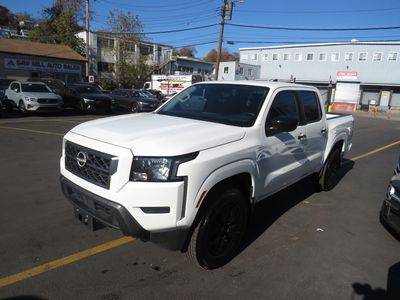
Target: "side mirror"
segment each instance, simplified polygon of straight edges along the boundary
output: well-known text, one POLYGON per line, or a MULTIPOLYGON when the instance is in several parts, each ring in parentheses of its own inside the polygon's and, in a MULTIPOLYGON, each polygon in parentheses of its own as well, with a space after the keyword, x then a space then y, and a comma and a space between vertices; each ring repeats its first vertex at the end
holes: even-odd
POLYGON ((267 136, 271 136, 281 132, 290 132, 296 129, 298 125, 298 120, 294 118, 285 117, 281 117, 266 123, 265 131, 267 136))
POLYGON ((19 89, 17 87, 16 89, 15 87, 14 92, 19 93, 19 89))

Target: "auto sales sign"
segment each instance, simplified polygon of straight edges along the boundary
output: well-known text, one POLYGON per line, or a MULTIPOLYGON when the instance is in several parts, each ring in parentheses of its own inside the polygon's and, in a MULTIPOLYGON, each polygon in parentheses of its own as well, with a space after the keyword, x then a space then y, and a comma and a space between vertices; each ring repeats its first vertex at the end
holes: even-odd
POLYGON ((40 71, 52 72, 65 73, 74 73, 81 74, 81 65, 77 64, 65 63, 48 61, 38 60, 25 59, 9 58, 4 58, 4 67, 7 69, 17 69, 21 70, 40 71))

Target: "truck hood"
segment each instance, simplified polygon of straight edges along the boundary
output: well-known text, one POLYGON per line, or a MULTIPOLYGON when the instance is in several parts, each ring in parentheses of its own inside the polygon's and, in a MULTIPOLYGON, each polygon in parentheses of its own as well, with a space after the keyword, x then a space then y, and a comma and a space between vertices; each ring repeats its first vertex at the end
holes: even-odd
POLYGON ((139 156, 171 156, 180 155, 203 150, 236 141, 242 139, 246 133, 243 128, 216 123, 163 115, 152 113, 141 113, 98 119, 81 124, 70 130, 74 133, 90 138, 111 144, 131 149, 134 155, 139 156))

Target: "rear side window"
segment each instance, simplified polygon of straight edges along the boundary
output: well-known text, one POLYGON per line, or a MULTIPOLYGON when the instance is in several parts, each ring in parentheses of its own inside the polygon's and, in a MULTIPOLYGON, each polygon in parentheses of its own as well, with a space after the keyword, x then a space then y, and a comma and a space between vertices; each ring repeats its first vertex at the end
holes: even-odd
POLYGON ((304 114, 306 123, 310 123, 319 121, 320 120, 322 115, 321 111, 320 102, 316 93, 311 91, 299 91, 298 94, 301 102, 303 106, 304 114))
POLYGON ((299 120, 299 114, 297 105, 296 100, 296 96, 294 92, 290 91, 282 91, 277 94, 274 99, 268 114, 267 121, 268 122, 272 121, 277 118, 284 117, 293 118, 299 120))

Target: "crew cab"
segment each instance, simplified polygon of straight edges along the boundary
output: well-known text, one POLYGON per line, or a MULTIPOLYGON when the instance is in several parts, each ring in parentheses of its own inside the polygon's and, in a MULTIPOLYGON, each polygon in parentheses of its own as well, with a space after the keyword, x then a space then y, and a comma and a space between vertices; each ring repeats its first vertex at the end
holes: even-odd
POLYGON ((353 131, 353 116, 326 115, 318 90, 313 87, 279 82, 236 81, 232 82, 206 82, 194 84, 173 97, 154 112, 124 115, 94 120, 78 125, 65 135, 60 163, 62 189, 66 197, 72 202, 77 216, 84 220, 91 218, 109 226, 119 229, 125 234, 156 243, 168 248, 185 252, 203 268, 210 269, 224 265, 235 255, 243 238, 255 204, 307 176, 315 176, 315 181, 322 190, 331 190, 336 183, 343 155, 350 150, 353 131))
POLYGON ((5 92, 5 99, 8 104, 14 107, 18 107, 22 113, 33 112, 55 111, 59 111, 63 110, 63 101, 61 96, 57 95, 45 84, 41 82, 28 82, 13 81, 5 92))

